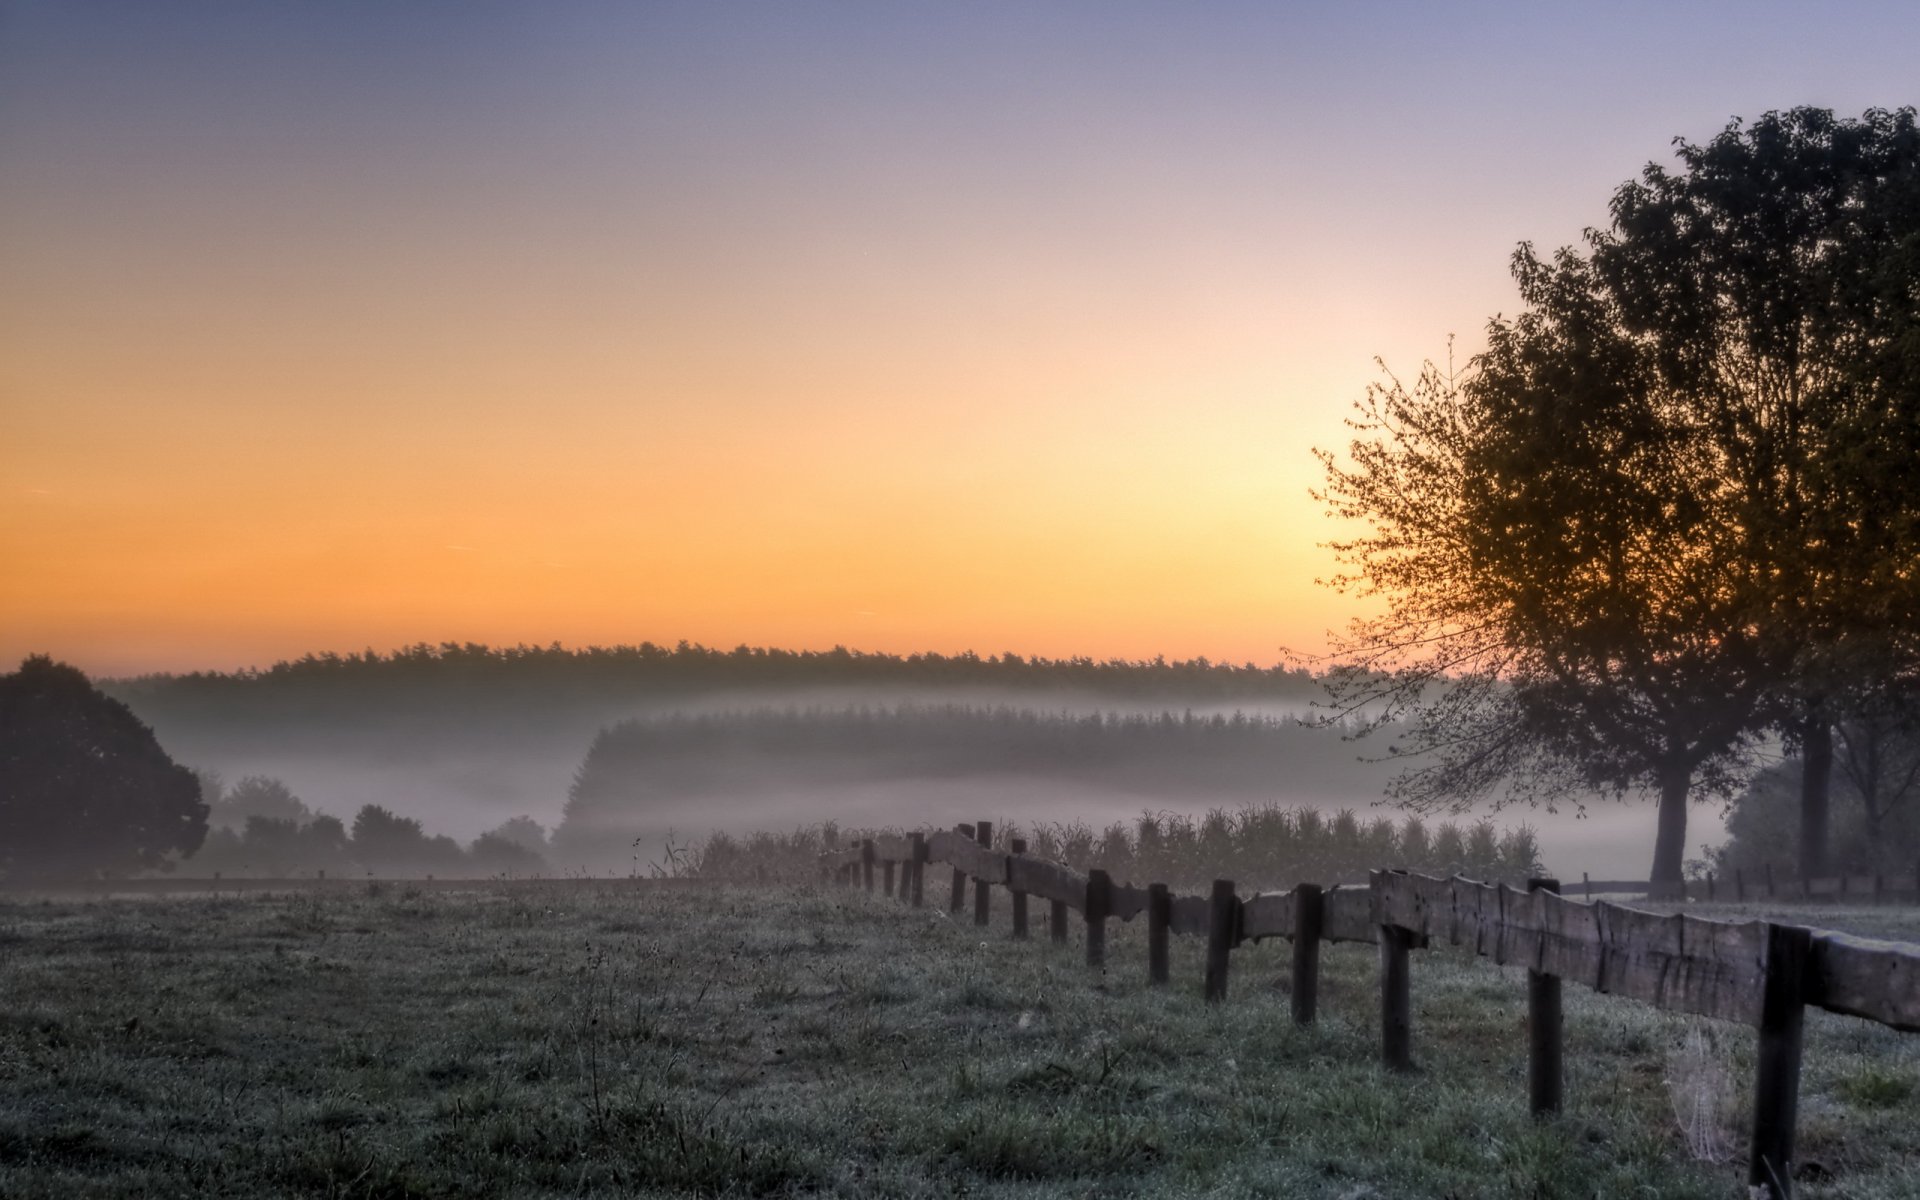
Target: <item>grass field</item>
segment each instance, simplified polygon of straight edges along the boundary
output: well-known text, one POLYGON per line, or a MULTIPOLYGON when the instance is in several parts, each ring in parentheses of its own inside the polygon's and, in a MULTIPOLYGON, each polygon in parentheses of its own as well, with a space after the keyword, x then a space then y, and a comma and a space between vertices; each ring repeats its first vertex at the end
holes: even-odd
MULTIPOLYGON (((364 884, 323 892, 99 900, 10 898, 0 908, 0 1195, 574 1196, 823 1194, 896 1196, 1723 1197, 1742 1195, 1752 1032, 1685 1019, 1568 986, 1568 1113, 1540 1126, 1525 1111, 1524 975, 1441 949, 1414 957, 1416 1075, 1388 1076, 1377 1064, 1375 962, 1371 947, 1326 948, 1320 1026, 1302 1032, 1286 1019, 1284 942, 1240 951, 1227 1004, 1199 1002, 1199 945, 1177 942, 1172 989, 1146 988, 1142 929, 1114 929, 1105 977, 1089 974, 1078 949, 1027 943, 855 892, 556 882, 447 891, 364 884)), ((1811 1013, 1799 1128, 1806 1197, 1920 1196, 1920 1036, 1811 1013)), ((1819 910, 1800 918, 1887 937, 1920 930, 1916 910, 1819 910)))

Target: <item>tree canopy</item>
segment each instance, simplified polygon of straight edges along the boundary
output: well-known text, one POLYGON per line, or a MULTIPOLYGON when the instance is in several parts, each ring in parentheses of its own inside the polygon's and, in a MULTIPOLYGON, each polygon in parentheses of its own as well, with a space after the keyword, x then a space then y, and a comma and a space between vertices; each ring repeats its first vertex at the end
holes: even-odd
POLYGON ((1334 686, 1341 703, 1412 724, 1397 752, 1427 756, 1395 786, 1412 806, 1470 802, 1505 784, 1519 797, 1551 799, 1569 784, 1660 793, 1654 880, 1679 880, 1688 795, 1732 786, 1744 747, 1766 726, 1827 697, 1851 646, 1871 645, 1879 669, 1910 661, 1914 638, 1915 490, 1920 370, 1920 143, 1911 109, 1840 121, 1824 110, 1800 109, 1729 127, 1704 147, 1677 142, 1678 172, 1654 165, 1614 194, 1611 226, 1544 261, 1523 244, 1512 264, 1525 310, 1489 323, 1487 349, 1458 373, 1428 367, 1410 388, 1389 377, 1362 401, 1347 459, 1324 455, 1329 509, 1368 530, 1335 545, 1348 569, 1335 583, 1385 600, 1384 615, 1356 624, 1334 686))
POLYGON ((79 669, 36 655, 0 680, 0 872, 9 878, 115 874, 168 865, 173 856, 193 853, 206 836, 208 812, 195 774, 172 761, 149 729, 124 704, 98 693, 79 669))

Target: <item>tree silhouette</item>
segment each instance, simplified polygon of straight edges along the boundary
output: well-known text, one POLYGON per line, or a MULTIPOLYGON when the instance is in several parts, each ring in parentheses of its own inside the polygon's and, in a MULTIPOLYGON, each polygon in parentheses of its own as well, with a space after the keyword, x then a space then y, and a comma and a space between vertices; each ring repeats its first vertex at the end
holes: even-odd
POLYGON ((171 856, 192 854, 207 836, 207 808, 200 798, 200 782, 190 770, 171 761, 148 728, 125 705, 98 692, 78 669, 33 655, 14 673, 0 678, 0 873, 10 878, 111 874, 167 866, 171 856))
MULTIPOLYGON (((1346 462, 1324 454, 1330 510, 1370 529, 1335 545, 1348 567, 1336 584, 1384 599, 1384 615, 1357 623, 1334 687, 1340 704, 1411 723, 1395 753, 1425 756, 1394 792, 1413 807, 1463 803, 1495 793, 1550 802, 1568 788, 1655 789, 1660 799, 1653 880, 1679 882, 1689 794, 1730 788, 1743 746, 1766 724, 1791 719, 1821 763, 1847 665, 1910 673, 1916 633, 1914 561, 1920 558, 1910 472, 1920 448, 1920 291, 1920 143, 1911 109, 1842 122, 1823 110, 1800 109, 1729 128, 1703 148, 1679 142, 1680 173, 1653 166, 1614 194, 1612 228, 1589 231, 1586 256, 1565 248, 1547 262, 1522 245, 1513 266, 1526 311, 1489 324, 1489 348, 1458 375, 1428 367, 1410 389, 1393 380, 1368 392, 1346 462)), ((1809 781, 1808 861, 1824 861, 1820 797, 1809 781)))
POLYGON ((1678 144, 1679 172, 1653 167, 1614 195, 1614 231, 1594 239, 1593 275, 1620 329, 1645 347, 1651 385, 1672 389, 1686 413, 1685 435, 1703 444, 1696 461, 1715 479, 1723 534, 1753 566, 1752 620, 1766 641, 1776 678, 1776 721, 1804 751, 1799 847, 1802 875, 1826 874, 1828 802, 1836 723, 1884 703, 1883 693, 1916 673, 1916 581, 1910 565, 1920 558, 1920 512, 1912 473, 1920 439, 1920 139, 1913 109, 1868 112, 1859 120, 1836 119, 1828 110, 1801 108, 1730 127, 1704 145, 1678 144))
POLYGON ((351 846, 354 857, 370 869, 388 871, 402 870, 420 863, 428 854, 428 840, 418 820, 400 817, 382 806, 367 803, 358 811, 351 826, 351 846))
MULTIPOLYGON (((210 803, 209 820, 212 825, 244 830, 252 818, 259 817, 287 823, 299 827, 313 818, 312 810, 280 779, 254 774, 244 778, 210 803)), ((205 773, 197 773, 202 778, 203 796, 205 792, 205 773)))

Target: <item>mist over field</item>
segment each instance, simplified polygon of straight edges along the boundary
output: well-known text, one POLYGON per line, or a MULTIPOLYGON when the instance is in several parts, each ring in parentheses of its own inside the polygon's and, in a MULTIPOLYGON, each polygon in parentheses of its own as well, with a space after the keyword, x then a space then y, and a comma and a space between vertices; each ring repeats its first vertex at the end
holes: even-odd
MULTIPOLYGON (((1399 764, 1378 761, 1387 739, 1344 740, 1339 729, 1312 727, 1321 691, 1303 672, 1205 665, 1080 665, 1078 680, 1018 658, 920 663, 861 656, 753 660, 694 648, 640 655, 611 669, 591 656, 441 650, 404 661, 315 660, 249 676, 153 676, 112 685, 183 763, 219 772, 230 783, 254 774, 280 779, 313 810, 349 821, 363 805, 377 805, 464 842, 523 814, 556 833, 550 863, 559 872, 644 873, 715 832, 741 835, 833 821, 844 828, 939 825, 985 817, 1003 829, 1040 823, 1131 824, 1148 811, 1202 816, 1208 809, 1268 805, 1402 817, 1380 801, 1399 764), (596 742, 620 730, 651 731, 644 748, 580 812, 568 810, 596 742), (887 680, 912 668, 920 680, 887 680)), ((1653 830, 1649 805, 1603 801, 1554 814, 1524 807, 1428 817, 1465 823, 1488 815, 1503 829, 1524 822, 1537 830, 1546 869, 1565 876, 1643 877, 1653 830)), ((1695 843, 1720 839, 1719 810, 1696 809, 1695 843)))

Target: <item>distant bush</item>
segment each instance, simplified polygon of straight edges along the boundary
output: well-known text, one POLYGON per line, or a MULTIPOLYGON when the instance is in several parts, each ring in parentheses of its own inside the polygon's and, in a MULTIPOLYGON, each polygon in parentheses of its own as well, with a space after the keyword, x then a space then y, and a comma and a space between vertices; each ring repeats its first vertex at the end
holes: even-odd
MULTIPOLYGON (((1836 731, 1835 761, 1830 793, 1829 856, 1835 873, 1910 872, 1920 851, 1920 737, 1909 728, 1888 730, 1843 723, 1836 731)), ((1787 878, 1798 875, 1802 760, 1794 755, 1757 773, 1729 808, 1726 821, 1728 841, 1692 865, 1697 872, 1712 869, 1724 875, 1739 869, 1752 877, 1769 868, 1787 878)))
POLYGON ((393 877, 488 878, 501 875, 531 876, 549 874, 545 830, 529 817, 516 817, 481 835, 466 849, 449 837, 429 835, 418 820, 401 817, 381 805, 364 805, 355 816, 351 830, 336 816, 314 813, 280 781, 255 775, 226 791, 213 772, 202 772, 202 794, 213 794, 230 819, 246 812, 244 819, 215 825, 198 853, 188 860, 188 869, 197 874, 239 877, 266 877, 375 875, 393 877))

